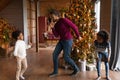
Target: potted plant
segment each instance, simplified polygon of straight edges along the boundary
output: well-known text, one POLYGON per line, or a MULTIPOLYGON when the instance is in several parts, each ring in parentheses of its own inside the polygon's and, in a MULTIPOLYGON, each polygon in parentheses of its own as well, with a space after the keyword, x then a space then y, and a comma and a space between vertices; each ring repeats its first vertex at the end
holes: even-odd
POLYGON ((12 38, 11 37, 11 33, 16 29, 8 23, 7 20, 6 20, 2 18, 0 18, 0 25, 1 23, 0 27, 1 31, 0 29, 0 47, 4 49, 5 49, 6 52, 5 52, 7 56, 9 45, 10 43, 12 38))

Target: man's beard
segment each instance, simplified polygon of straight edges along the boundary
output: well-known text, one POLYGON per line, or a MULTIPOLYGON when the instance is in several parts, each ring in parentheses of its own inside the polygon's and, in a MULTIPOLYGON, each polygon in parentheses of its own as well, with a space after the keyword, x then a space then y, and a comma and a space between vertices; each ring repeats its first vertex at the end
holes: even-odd
POLYGON ((57 19, 53 19, 53 22, 57 22, 59 20, 57 19))

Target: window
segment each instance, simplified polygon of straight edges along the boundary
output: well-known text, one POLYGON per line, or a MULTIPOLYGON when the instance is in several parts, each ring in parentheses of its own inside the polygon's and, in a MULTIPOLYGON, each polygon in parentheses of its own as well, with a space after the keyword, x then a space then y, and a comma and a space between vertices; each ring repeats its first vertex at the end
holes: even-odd
POLYGON ((97 31, 101 30, 100 29, 100 0, 97 0, 95 4, 95 10, 96 16, 95 14, 97 26, 97 31))

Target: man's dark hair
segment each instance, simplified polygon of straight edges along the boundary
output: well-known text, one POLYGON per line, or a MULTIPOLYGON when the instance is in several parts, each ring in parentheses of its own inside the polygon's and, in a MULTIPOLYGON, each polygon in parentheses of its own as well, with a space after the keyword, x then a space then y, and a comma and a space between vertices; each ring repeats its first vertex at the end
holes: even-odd
POLYGON ((23 33, 19 30, 15 30, 17 31, 12 32, 12 39, 13 37, 16 41, 17 39, 20 34, 21 33, 23 33))
POLYGON ((100 36, 106 43, 108 41, 109 37, 109 36, 108 32, 107 32, 103 30, 101 32, 100 30, 97 34, 97 36, 100 36))
POLYGON ((60 17, 60 14, 58 10, 52 9, 50 12, 51 16, 53 14, 59 17, 60 17))

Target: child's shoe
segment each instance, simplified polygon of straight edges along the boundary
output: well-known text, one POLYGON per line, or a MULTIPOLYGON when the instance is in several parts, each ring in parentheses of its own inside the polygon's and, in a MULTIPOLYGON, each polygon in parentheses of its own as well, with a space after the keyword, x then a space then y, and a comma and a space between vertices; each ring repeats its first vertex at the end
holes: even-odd
POLYGON ((99 76, 95 79, 98 80, 102 79, 101 78, 101 76, 99 76))
POLYGON ((25 80, 25 76, 24 78, 21 74, 20 78, 23 80, 25 80))
POLYGON ((111 78, 110 77, 106 77, 106 80, 111 80, 111 78))

